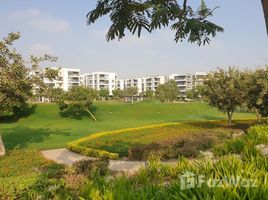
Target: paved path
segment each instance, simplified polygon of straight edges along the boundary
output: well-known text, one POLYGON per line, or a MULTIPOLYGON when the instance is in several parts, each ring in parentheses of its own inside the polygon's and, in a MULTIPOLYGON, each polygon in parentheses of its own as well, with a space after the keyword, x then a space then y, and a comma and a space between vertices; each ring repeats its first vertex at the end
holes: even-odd
MULTIPOLYGON (((58 163, 69 165, 72 165, 74 162, 85 159, 95 159, 93 158, 87 157, 73 152, 68 150, 64 148, 60 148, 62 149, 58 149, 48 150, 42 151, 42 153, 47 159, 52 160, 58 163)), ((114 160, 110 160, 110 163, 109 168, 113 171, 118 171, 133 172, 137 171, 140 167, 145 166, 145 162, 137 161, 126 161, 114 160)))

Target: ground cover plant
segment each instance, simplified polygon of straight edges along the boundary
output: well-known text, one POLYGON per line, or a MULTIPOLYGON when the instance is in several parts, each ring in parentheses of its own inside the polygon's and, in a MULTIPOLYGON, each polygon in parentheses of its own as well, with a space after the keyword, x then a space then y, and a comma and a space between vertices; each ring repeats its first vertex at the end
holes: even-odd
MULTIPOLYGON (((187 200, 189 199, 208 200, 233 199, 231 200, 250 199, 256 200, 261 199, 267 199, 268 193, 267 176, 268 178, 268 158, 262 155, 255 145, 261 142, 261 139, 266 139, 262 142, 267 142, 268 136, 267 129, 268 125, 258 125, 249 129, 246 135, 241 136, 241 140, 248 142, 249 146, 245 146, 238 154, 233 154, 233 150, 228 150, 224 156, 220 156, 216 158, 200 157, 193 162, 181 157, 175 165, 167 165, 160 162, 160 158, 154 155, 149 158, 149 164, 143 168, 139 170, 137 174, 131 176, 123 175, 112 178, 99 177, 98 181, 93 180, 88 182, 83 189, 81 195, 84 199, 166 199, 170 200, 181 199, 187 200)), ((229 142, 236 139, 232 139, 225 142, 229 142)))
POLYGON ((204 151, 212 148, 215 144, 222 143, 224 140, 232 137, 232 135, 239 134, 247 129, 255 121, 246 120, 244 121, 236 121, 233 126, 228 126, 222 121, 191 122, 171 123, 147 126, 138 128, 134 128, 97 133, 70 143, 68 144, 68 148, 74 151, 90 156, 99 157, 103 157, 107 156, 113 159, 120 157, 128 157, 129 159, 140 160, 146 160, 151 153, 160 153, 164 159, 178 158, 180 156, 193 157, 197 156, 199 151, 204 151))
MULTIPOLYGON (((133 127, 162 123, 184 121, 225 120, 225 115, 214 108, 212 108, 205 103, 189 103, 167 104, 156 102, 144 102, 131 105, 132 104, 112 103, 95 103, 97 111, 95 116, 98 121, 94 122, 89 120, 88 117, 77 119, 62 117, 56 104, 38 104, 32 112, 30 116, 20 119, 16 121, 0 122, 0 129, 7 151, 16 147, 21 148, 26 148, 26 147, 42 149, 48 149, 65 147, 68 142, 73 141, 88 135, 103 131, 107 131, 133 127)), ((239 112, 234 113, 234 119, 254 119, 255 115, 251 113, 239 112)))

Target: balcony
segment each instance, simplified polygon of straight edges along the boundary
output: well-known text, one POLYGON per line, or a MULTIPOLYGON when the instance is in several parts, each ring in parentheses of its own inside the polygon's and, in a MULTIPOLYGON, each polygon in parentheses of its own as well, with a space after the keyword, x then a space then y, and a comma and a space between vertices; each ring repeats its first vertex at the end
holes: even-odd
POLYGON ((80 75, 80 73, 78 72, 68 72, 68 76, 71 77, 76 77, 80 75))
POLYGON ((75 83, 79 82, 79 78, 69 78, 68 81, 71 82, 75 83))

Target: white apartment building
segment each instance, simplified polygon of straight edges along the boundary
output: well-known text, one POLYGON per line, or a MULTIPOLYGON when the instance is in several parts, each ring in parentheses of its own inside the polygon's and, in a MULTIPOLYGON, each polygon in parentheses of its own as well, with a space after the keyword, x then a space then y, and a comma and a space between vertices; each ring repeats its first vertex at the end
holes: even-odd
POLYGON ((116 90, 117 80, 117 75, 116 73, 106 72, 92 72, 94 73, 84 74, 84 82, 86 87, 89 87, 97 90, 98 91, 101 89, 107 89, 109 90, 109 94, 112 95, 112 92, 115 88, 116 90))
POLYGON ((64 91, 68 91, 72 86, 79 86, 80 84, 80 69, 73 69, 65 68, 61 68, 59 74, 62 80, 62 87, 61 87, 64 91))
POLYGON ((116 89, 124 90, 125 89, 124 80, 123 79, 119 79, 117 80, 116 81, 116 89))
POLYGON ((149 76, 151 77, 147 77, 143 78, 142 85, 142 91, 144 91, 144 92, 148 90, 156 91, 156 88, 161 84, 165 84, 163 83, 167 82, 167 78, 164 76, 149 76))
POLYGON ((193 87, 193 75, 189 73, 185 73, 181 74, 175 74, 169 75, 169 80, 173 80, 177 83, 177 87, 178 87, 180 93, 179 96, 181 98, 186 98, 186 92, 187 90, 191 90, 193 87))
POLYGON ((138 89, 138 93, 142 93, 143 92, 142 87, 142 80, 144 79, 140 78, 132 78, 130 79, 125 79, 124 82, 124 87, 125 89, 131 87, 136 87, 138 89))
POLYGON ((199 85, 203 85, 207 75, 207 73, 203 72, 195 72, 193 75, 193 87, 195 87, 199 85))
MULTIPOLYGON (((168 76, 159 75, 155 76, 151 76, 140 78, 118 79, 117 74, 112 72, 94 72, 82 75, 80 75, 80 69, 58 68, 52 68, 55 69, 59 69, 59 74, 57 80, 50 80, 44 77, 44 83, 54 88, 61 88, 65 91, 67 91, 73 86, 77 85, 81 85, 92 88, 97 90, 104 89, 108 89, 110 95, 112 95, 112 91, 118 88, 122 90, 131 87, 137 87, 139 94, 143 92, 150 90, 155 92, 158 86, 165 83, 169 80, 175 80, 180 93, 179 97, 185 99, 186 97, 186 91, 204 83, 205 78, 207 74, 203 72, 187 73, 176 74, 172 74, 168 76)), ((36 87, 34 93, 39 89, 36 87)))
MULTIPOLYGON (((44 84, 47 86, 54 88, 60 88, 64 90, 64 91, 68 91, 72 86, 76 86, 80 85, 80 69, 59 68, 58 68, 51 68, 54 69, 58 69, 59 71, 58 76, 57 78, 52 80, 47 78, 43 78, 44 84)), ((37 94, 39 90, 39 86, 35 86, 33 90, 33 94, 37 94)), ((36 71, 34 72, 30 72, 36 75, 37 75, 44 72, 45 71, 36 71)), ((49 101, 49 100, 43 97, 40 97, 39 101, 45 102, 43 101, 49 101)), ((44 69, 43 69, 41 70, 46 70, 44 69)))
MULTIPOLYGON (((61 88, 65 91, 68 91, 72 86, 76 86, 80 85, 80 69, 59 68, 58 68, 50 68, 53 69, 58 69, 59 71, 57 79, 55 79, 51 80, 47 78, 43 78, 44 84, 53 88, 61 88)), ((34 71, 36 72, 31 72, 37 75, 44 72, 34 71)), ((46 69, 41 69, 44 70, 46 69)))

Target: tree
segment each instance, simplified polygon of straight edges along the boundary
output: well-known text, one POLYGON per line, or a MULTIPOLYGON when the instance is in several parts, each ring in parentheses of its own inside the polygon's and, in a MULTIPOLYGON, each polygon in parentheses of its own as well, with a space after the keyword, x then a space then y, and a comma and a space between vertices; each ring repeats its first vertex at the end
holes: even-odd
POLYGON ((32 90, 35 85, 41 87, 43 82, 41 80, 39 75, 37 76, 31 72, 39 68, 39 63, 45 61, 56 61, 56 58, 46 55, 43 57, 39 57, 31 56, 30 61, 31 67, 26 67, 26 63, 21 54, 18 53, 13 47, 13 43, 20 38, 20 33, 9 33, 7 37, 0 41, 0 103, 0 116, 4 117, 7 116, 11 116, 18 117, 18 115, 25 112, 28 108, 28 101, 32 96, 32 90))
POLYGON ((204 83, 204 94, 210 105, 217 107, 221 111, 227 113, 228 119, 228 125, 231 125, 232 119, 233 114, 237 107, 242 105, 245 101, 245 93, 243 89, 243 81, 241 81, 241 72, 237 68, 233 67, 229 67, 229 69, 227 70, 220 69, 214 72, 210 73, 204 83))
POLYGON ((165 84, 160 84, 157 88, 155 94, 156 98, 162 102, 165 102, 167 98, 165 97, 167 96, 166 93, 167 89, 165 84))
POLYGON ((262 0, 263 12, 264 10, 264 16, 266 23, 267 35, 268 33, 268 0, 262 0))
POLYGON ((257 119, 259 123, 261 119, 261 115, 266 115, 267 111, 266 112, 265 106, 266 100, 268 96, 268 66, 265 67, 267 68, 259 68, 254 71, 247 71, 243 73, 243 78, 245 83, 246 101, 247 106, 249 109, 253 109, 256 113, 257 119))
POLYGON ((155 93, 156 97, 157 98, 162 102, 168 101, 173 103, 173 101, 177 98, 179 94, 179 90, 175 81, 173 80, 171 80, 164 84, 160 84, 157 88, 155 93))
POLYGON ((223 28, 208 20, 208 19, 213 13, 215 9, 209 9, 203 0, 202 0, 198 9, 194 11, 193 7, 189 6, 187 0, 185 0, 181 3, 176 0, 162 0, 158 1, 154 0, 143 1, 137 0, 99 0, 97 3, 96 8, 90 11, 87 15, 88 24, 90 25, 100 18, 108 14, 112 23, 106 36, 107 40, 120 39, 125 36, 125 30, 127 30, 133 34, 137 34, 139 38, 142 30, 148 31, 150 33, 155 30, 165 27, 169 27, 175 31, 175 42, 181 41, 187 38, 189 42, 196 43, 199 45, 210 43, 210 38, 215 37, 218 32, 223 32, 223 28))
POLYGON ((200 100, 202 96, 203 85, 202 87, 202 85, 198 85, 196 86, 190 90, 186 91, 186 97, 189 99, 196 100, 200 100))
POLYGON ((177 86, 177 84, 175 80, 170 80, 166 83, 164 84, 166 84, 167 92, 167 97, 168 101, 172 102, 173 103, 176 98, 177 98, 179 94, 179 90, 177 86))
POLYGON ((93 101, 96 97, 96 91, 91 88, 89 88, 81 86, 73 86, 66 94, 63 98, 59 103, 59 107, 62 112, 73 117, 79 117, 85 114, 85 113, 89 114, 94 121, 97 121, 95 117, 91 111, 93 103, 92 104, 93 101))
POLYGON ((62 88, 56 88, 50 87, 46 87, 46 88, 40 95, 40 96, 48 98, 50 102, 57 102, 61 100, 64 95, 64 92, 62 88))
POLYGON ((193 89, 186 91, 186 98, 194 100, 198 99, 198 95, 194 87, 193 89))
POLYGON ((113 90, 112 94, 113 92, 113 97, 117 99, 121 99, 122 100, 124 96, 124 91, 118 88, 114 90, 113 90))
POLYGON ((99 97, 103 99, 107 100, 109 96, 109 90, 107 89, 100 89, 98 92, 99 97))
POLYGON ((152 99, 154 95, 154 92, 151 90, 146 90, 144 94, 144 97, 147 99, 152 99))
MULTIPOLYGON (((120 39, 125 36, 125 30, 128 30, 131 34, 136 34, 140 37, 142 29, 150 33, 155 30, 170 26, 171 29, 175 31, 175 42, 181 41, 187 38, 189 42, 195 42, 199 45, 209 43, 211 37, 215 37, 218 32, 223 32, 223 28, 208 20, 209 17, 212 16, 216 8, 212 9, 207 7, 204 0, 202 0, 199 8, 195 12, 192 6, 189 5, 189 1, 185 0, 181 1, 173 0, 162 0, 158 1, 152 0, 145 1, 137 0, 99 0, 97 3, 96 8, 90 11, 87 15, 88 26, 95 23, 98 19, 108 14, 112 23, 106 35, 107 40, 120 39)), ((266 23, 267 33, 268 35, 268 0, 261 0, 263 8, 264 16, 266 23)))
POLYGON ((136 87, 127 87, 129 88, 125 89, 124 94, 126 97, 131 97, 131 102, 133 105, 134 101, 134 96, 137 95, 138 91, 138 88, 136 87))

